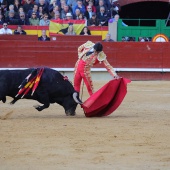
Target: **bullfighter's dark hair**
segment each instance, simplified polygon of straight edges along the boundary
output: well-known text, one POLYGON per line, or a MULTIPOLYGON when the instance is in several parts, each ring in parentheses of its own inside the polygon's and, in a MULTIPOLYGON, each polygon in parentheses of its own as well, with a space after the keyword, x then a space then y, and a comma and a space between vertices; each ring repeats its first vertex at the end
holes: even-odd
POLYGON ((93 48, 98 52, 99 52, 103 50, 103 45, 99 42, 95 44, 93 48))

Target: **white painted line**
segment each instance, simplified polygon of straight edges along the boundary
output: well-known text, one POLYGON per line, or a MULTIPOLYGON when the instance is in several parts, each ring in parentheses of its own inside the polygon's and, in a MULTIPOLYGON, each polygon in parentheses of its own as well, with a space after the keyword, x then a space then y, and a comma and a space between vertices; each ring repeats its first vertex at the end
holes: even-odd
MULTIPOLYGON (((115 71, 122 72, 170 72, 170 68, 114 68, 115 71)), ((58 71, 74 71, 74 68, 51 68, 58 71)), ((91 71, 97 72, 99 71, 101 72, 105 72, 108 71, 104 68, 92 68, 91 71)), ((20 70, 27 69, 29 68, 0 68, 0 70, 20 70)))

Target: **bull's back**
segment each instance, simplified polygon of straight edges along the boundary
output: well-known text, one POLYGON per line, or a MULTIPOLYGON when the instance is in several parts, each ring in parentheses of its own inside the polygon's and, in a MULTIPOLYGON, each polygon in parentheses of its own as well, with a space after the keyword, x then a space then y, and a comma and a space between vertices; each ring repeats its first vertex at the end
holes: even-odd
POLYGON ((74 90, 73 86, 70 81, 59 72, 55 70, 49 68, 45 68, 44 72, 41 79, 41 84, 48 89, 49 93, 57 93, 63 95, 63 93, 71 94, 75 91, 74 90))
MULTIPOLYGON (((49 95, 53 95, 57 94, 59 96, 63 96, 66 94, 72 94, 74 91, 73 85, 66 79, 61 74, 61 73, 55 70, 48 68, 44 68, 44 70, 38 86, 37 91, 47 91, 49 95)), ((0 73, 0 95, 1 97, 3 93, 3 96, 10 96, 14 98, 18 92, 19 88, 18 88, 24 80, 33 70, 31 67, 30 69, 22 70, 1 70, 0 73)), ((40 68, 36 69, 36 74, 38 73, 39 69, 40 68)))
POLYGON ((30 70, 31 69, 26 69, 28 70, 1 70, 0 73, 0 95, 2 94, 4 95, 5 93, 5 96, 9 96, 14 97, 17 93, 19 89, 18 88, 19 86, 28 74, 29 74, 30 70))

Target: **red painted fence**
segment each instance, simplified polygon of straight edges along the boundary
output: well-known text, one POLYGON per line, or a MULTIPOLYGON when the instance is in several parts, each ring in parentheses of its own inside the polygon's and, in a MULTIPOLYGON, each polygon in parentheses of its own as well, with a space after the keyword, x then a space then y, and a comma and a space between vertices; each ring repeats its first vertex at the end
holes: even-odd
MULTIPOLYGON (((0 69, 9 68, 25 68, 32 67, 47 66, 53 68, 60 68, 60 70, 64 69, 66 70, 70 68, 72 69, 77 59, 77 47, 88 40, 91 40, 95 42, 101 41, 101 36, 85 36, 81 38, 83 36, 62 36, 62 41, 56 39, 56 41, 45 42, 41 42, 34 39, 34 37, 26 39, 25 40, 26 36, 13 36, 13 40, 11 37, 7 36, 2 39, 2 36, 0 39, 0 69)), ((118 71, 120 75, 124 76, 133 80, 170 80, 170 43, 138 42, 102 42, 106 54, 111 65, 118 71)), ((101 64, 95 66, 96 70, 102 71, 103 65, 101 64)))

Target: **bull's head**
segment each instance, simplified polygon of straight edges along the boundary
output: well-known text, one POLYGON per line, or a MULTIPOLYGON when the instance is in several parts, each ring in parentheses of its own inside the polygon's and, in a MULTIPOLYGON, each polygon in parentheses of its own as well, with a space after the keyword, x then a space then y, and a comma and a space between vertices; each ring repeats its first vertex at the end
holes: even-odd
POLYGON ((65 111, 66 115, 69 116, 74 116, 76 113, 75 112, 77 105, 78 104, 82 104, 82 102, 79 97, 79 94, 76 92, 74 92, 72 97, 73 97, 75 104, 69 109, 65 111))

